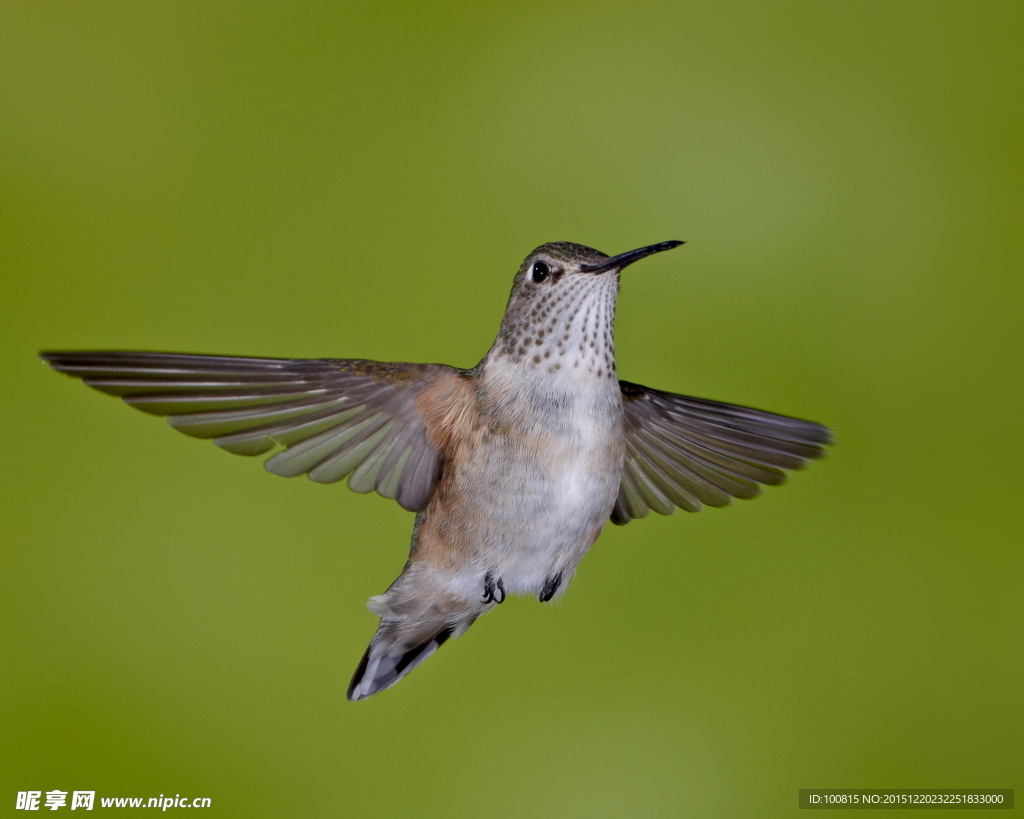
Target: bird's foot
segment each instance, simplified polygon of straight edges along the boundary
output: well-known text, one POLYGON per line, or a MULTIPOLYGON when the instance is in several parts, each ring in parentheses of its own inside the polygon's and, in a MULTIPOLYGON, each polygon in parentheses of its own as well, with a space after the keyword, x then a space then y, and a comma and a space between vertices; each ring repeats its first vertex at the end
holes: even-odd
POLYGON ((488 571, 485 576, 484 581, 484 591, 483 604, 493 603, 500 604, 505 601, 505 590, 503 582, 500 577, 495 579, 492 572, 488 571))
POLYGON ((552 598, 559 588, 562 582, 562 571, 546 579, 544 586, 539 596, 540 602, 549 602, 552 598))

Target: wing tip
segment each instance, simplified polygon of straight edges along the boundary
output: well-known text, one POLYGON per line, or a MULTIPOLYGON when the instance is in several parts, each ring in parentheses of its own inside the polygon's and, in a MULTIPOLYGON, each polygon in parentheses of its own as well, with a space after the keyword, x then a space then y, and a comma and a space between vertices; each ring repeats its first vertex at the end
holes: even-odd
POLYGON ((61 351, 44 350, 37 353, 38 359, 56 371, 68 374, 65 368, 71 365, 71 361, 75 354, 61 351))

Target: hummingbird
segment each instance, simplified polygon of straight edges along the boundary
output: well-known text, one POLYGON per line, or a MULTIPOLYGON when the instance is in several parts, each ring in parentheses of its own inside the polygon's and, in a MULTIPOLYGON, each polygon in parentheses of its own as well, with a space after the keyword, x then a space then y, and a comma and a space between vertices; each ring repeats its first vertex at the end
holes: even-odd
POLYGON ((618 379, 613 342, 613 324, 622 271, 637 261, 684 244, 668 240, 612 256, 580 244, 553 241, 534 249, 519 266, 495 342, 475 368, 351 359, 283 359, 120 351, 43 352, 39 355, 54 368, 147 413, 168 417, 171 427, 239 455, 256 456, 276 450, 264 463, 269 473, 289 477, 305 474, 319 484, 347 480, 356 493, 376 492, 415 514, 408 562, 391 586, 367 605, 381 620, 350 682, 347 699, 358 702, 393 685, 512 593, 533 595, 545 603, 562 594, 607 522, 623 525, 652 511, 666 516, 678 508, 691 512, 757 496, 762 486, 784 483, 787 473, 823 456, 832 433, 820 424, 755 409, 665 392, 618 379))

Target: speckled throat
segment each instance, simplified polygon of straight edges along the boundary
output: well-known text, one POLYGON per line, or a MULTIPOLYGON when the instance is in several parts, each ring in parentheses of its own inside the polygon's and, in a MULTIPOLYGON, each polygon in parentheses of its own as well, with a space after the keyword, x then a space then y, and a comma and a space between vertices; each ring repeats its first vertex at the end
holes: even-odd
POLYGON ((538 248, 526 261, 516 277, 506 312, 496 340, 484 363, 500 361, 503 366, 515 365, 524 377, 529 371, 564 376, 590 376, 614 381, 616 377, 613 335, 613 329, 619 282, 617 269, 593 273, 580 270, 580 265, 600 263, 608 259, 607 255, 588 247, 569 243, 553 243, 538 248), (550 277, 542 283, 532 282, 529 276, 530 267, 539 259, 549 261, 552 269, 550 277))

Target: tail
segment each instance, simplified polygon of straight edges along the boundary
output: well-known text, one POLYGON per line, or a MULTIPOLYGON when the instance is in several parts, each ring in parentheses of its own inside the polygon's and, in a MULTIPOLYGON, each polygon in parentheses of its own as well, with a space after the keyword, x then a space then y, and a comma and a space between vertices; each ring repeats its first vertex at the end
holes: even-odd
MULTIPOLYGON (((363 700, 393 685, 430 656, 450 638, 461 636, 481 614, 493 607, 494 603, 486 604, 479 598, 466 598, 457 581, 450 573, 438 573, 410 558, 409 562, 385 593, 370 599, 367 607, 381 618, 378 628, 356 670, 348 689, 347 697, 351 701, 363 700)), ((416 547, 414 528, 413 552, 416 547)), ((417 516, 417 527, 422 519, 417 516)))
POLYGON ((363 700, 393 685, 430 656, 452 636, 458 637, 476 620, 475 614, 456 623, 425 623, 418 621, 383 619, 361 660, 349 685, 347 697, 350 701, 363 700))

